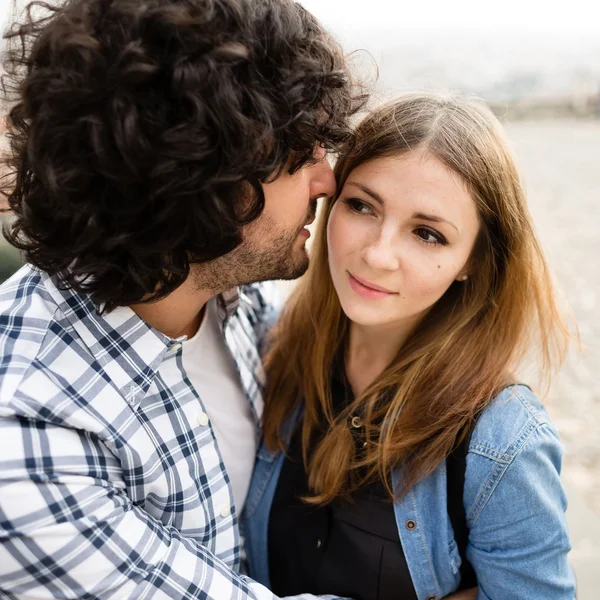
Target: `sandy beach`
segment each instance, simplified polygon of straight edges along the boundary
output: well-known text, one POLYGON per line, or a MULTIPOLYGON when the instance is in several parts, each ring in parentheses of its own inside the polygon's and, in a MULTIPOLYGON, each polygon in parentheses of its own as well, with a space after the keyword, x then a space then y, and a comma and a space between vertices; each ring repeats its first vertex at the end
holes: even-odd
POLYGON ((554 381, 546 401, 565 448, 563 475, 569 500, 567 518, 573 544, 570 560, 577 576, 579 600, 592 600, 598 597, 600 577, 597 566, 600 559, 600 342, 600 318, 598 314, 600 299, 600 274, 597 251, 600 222, 600 122, 560 122, 524 122, 511 124, 507 128, 521 167, 533 216, 559 287, 564 294, 578 323, 582 346, 581 353, 571 353, 563 369, 554 381))
POLYGON ((571 352, 564 367, 553 383, 546 402, 565 447, 564 477, 567 482, 582 495, 588 505, 600 516, 600 342, 600 274, 598 254, 600 239, 600 122, 558 121, 554 122, 518 122, 507 126, 526 186, 531 211, 559 288, 566 298, 578 323, 582 346, 581 353, 571 352))

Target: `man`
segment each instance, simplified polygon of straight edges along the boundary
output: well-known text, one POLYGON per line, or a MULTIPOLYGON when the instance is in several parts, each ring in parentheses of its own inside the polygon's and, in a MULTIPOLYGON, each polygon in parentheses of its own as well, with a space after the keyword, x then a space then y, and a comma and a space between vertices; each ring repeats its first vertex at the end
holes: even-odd
POLYGON ((255 281, 298 278, 307 267, 305 226, 314 218, 316 198, 334 193, 334 180, 324 153, 336 150, 349 136, 348 119, 363 102, 354 92, 339 49, 310 14, 291 0, 71 0, 49 14, 35 14, 11 34, 13 46, 6 66, 17 96, 9 118, 13 177, 4 187, 15 220, 6 235, 30 263, 0 288, 0 598, 271 598, 268 590, 238 573, 241 559, 238 521, 250 478, 256 448, 264 382, 258 350, 271 309, 255 281))

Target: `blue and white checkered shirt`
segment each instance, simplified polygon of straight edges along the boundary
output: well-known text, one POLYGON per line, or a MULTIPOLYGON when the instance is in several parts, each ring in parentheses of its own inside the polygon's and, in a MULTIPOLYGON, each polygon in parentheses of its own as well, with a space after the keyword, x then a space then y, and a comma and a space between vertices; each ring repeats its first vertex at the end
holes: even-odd
MULTIPOLYGON (((139 599, 216 599, 272 598, 270 591, 240 574, 240 537, 231 488, 210 424, 205 421, 203 404, 183 371, 181 344, 151 328, 131 310, 123 307, 101 317, 89 297, 59 288, 53 278, 26 265, 0 288, 0 598, 139 599)), ((254 285, 218 298, 225 339, 235 361, 259 431, 264 377, 258 349, 273 310, 265 298, 263 286, 254 285)))

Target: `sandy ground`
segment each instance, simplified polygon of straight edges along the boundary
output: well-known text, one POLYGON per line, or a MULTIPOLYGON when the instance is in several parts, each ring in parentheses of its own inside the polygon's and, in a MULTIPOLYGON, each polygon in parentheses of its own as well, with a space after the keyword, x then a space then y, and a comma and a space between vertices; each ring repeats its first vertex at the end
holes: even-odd
POLYGON ((600 122, 560 122, 528 123, 509 124, 508 130, 526 185, 531 211, 559 287, 564 294, 578 323, 583 349, 581 353, 572 352, 563 369, 554 381, 547 400, 547 404, 565 446, 565 478, 572 487, 582 494, 587 504, 600 516, 600 314, 600 274, 598 252, 600 239, 600 122))
POLYGON ((600 237, 600 122, 521 122, 507 126, 526 186, 531 211, 558 285, 566 298, 578 325, 583 348, 580 353, 572 352, 562 370, 554 380, 546 402, 565 447, 563 476, 569 499, 567 515, 573 548, 569 558, 578 579, 578 600, 595 600, 599 597, 600 581, 600 423, 600 276, 598 253, 600 237))

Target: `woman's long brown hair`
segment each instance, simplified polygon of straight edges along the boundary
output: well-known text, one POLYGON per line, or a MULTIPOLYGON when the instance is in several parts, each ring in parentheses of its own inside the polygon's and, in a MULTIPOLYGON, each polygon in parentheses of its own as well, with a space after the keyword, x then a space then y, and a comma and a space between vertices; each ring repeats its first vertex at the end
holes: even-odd
POLYGON ((299 401, 304 405, 302 432, 304 460, 308 469, 312 503, 327 503, 339 496, 351 494, 360 484, 379 476, 397 498, 406 492, 418 481, 431 473, 447 456, 502 387, 515 379, 513 374, 523 358, 535 352, 540 373, 546 382, 563 357, 569 337, 556 304, 550 275, 531 222, 520 180, 500 124, 482 102, 421 92, 404 96, 369 115, 358 127, 354 138, 336 164, 335 171, 339 191, 352 170, 369 160, 400 155, 413 149, 425 150, 463 178, 477 206, 482 227, 471 257, 470 279, 453 283, 407 340, 389 366, 354 402, 339 414, 333 414, 330 386, 335 354, 344 346, 349 326, 333 286, 328 265, 326 227, 335 198, 325 202, 317 228, 309 270, 293 292, 272 335, 270 349, 266 357, 267 397, 264 418, 265 442, 271 450, 286 448, 281 428, 299 401), (365 422, 367 450, 357 453, 349 425, 350 416, 359 413, 365 422), (392 491, 390 472, 402 466, 403 488, 392 491), (315 443, 313 433, 326 423, 327 434, 315 443))

